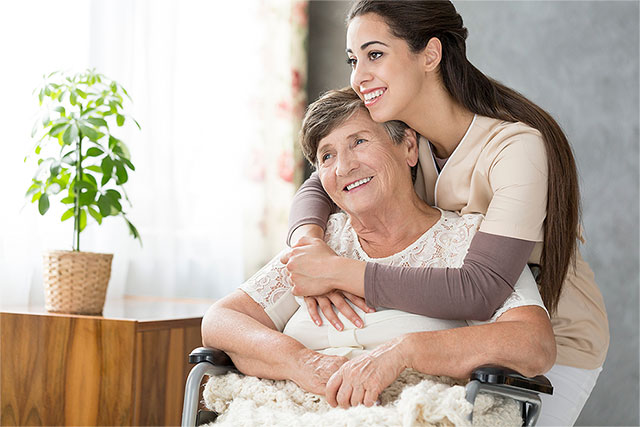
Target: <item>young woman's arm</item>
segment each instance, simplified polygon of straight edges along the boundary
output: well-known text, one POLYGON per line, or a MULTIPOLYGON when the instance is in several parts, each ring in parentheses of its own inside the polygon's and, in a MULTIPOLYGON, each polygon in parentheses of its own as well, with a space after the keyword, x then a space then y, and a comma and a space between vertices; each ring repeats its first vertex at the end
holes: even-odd
MULTIPOLYGON (((394 308, 428 316, 449 319, 464 319, 485 320, 490 318, 493 313, 504 301, 511 292, 534 247, 534 242, 479 232, 472 241, 462 267, 458 269, 392 267, 352 260, 317 259, 318 271, 309 271, 310 265, 298 264, 293 280, 299 295, 314 295, 323 294, 332 288, 346 291, 365 298, 368 306, 394 308), (304 291, 305 280, 325 283, 323 291, 318 293, 318 287, 304 291)), ((317 221, 319 216, 302 217, 304 213, 319 203, 316 199, 322 199, 325 204, 327 219, 329 210, 326 193, 319 197, 321 186, 317 177, 311 176, 295 196, 290 216, 290 224, 304 224, 306 220, 317 221), (314 187, 314 192, 301 189, 314 187)), ((298 252, 313 253, 313 248, 303 247, 293 249, 292 254, 298 252)), ((323 246, 324 242, 313 235, 313 244, 323 246)), ((330 308, 322 312, 334 314, 330 308)), ((326 218, 322 228, 326 227, 326 218)))
POLYGON ((323 355, 308 349, 292 338, 277 331, 274 324, 262 307, 244 292, 238 290, 217 302, 208 310, 203 319, 202 326, 203 345, 223 350, 229 355, 238 369, 245 374, 276 380, 291 379, 305 390, 318 394, 324 394, 326 383, 330 377, 347 359, 343 357, 323 355))

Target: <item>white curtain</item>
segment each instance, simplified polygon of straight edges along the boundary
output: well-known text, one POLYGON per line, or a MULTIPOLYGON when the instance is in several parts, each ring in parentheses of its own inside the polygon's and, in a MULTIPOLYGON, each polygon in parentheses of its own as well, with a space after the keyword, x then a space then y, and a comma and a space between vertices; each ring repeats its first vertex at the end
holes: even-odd
POLYGON ((199 1, 30 1, 0 5, 1 80, 6 88, 0 107, 4 159, 0 174, 0 304, 42 303, 41 254, 46 249, 70 249, 72 222, 59 223, 62 211, 52 204, 52 211, 43 217, 23 197, 36 166, 32 162, 22 163, 32 146, 28 136, 38 108, 31 91, 40 84, 42 75, 55 70, 82 70, 91 66, 122 84, 132 96, 131 113, 143 128, 125 127, 117 136, 129 144, 135 169, 125 187, 133 205, 127 215, 142 235, 143 247, 133 240, 121 218, 107 218, 100 227, 92 222, 81 235, 81 250, 115 254, 107 299, 127 294, 187 297, 219 297, 234 289, 255 269, 284 246, 286 215, 295 186, 289 172, 299 166, 294 147, 304 98, 304 70, 303 40, 306 33, 306 3, 257 1, 227 2, 199 1))

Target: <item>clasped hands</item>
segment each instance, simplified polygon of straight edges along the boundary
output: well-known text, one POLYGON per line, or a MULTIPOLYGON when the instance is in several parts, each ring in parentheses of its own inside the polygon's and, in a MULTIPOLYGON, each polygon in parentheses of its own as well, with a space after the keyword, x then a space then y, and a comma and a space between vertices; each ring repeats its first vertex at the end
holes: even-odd
POLYGON ((325 355, 308 350, 306 357, 296 358, 302 362, 302 368, 296 368, 297 374, 294 378, 295 382, 304 389, 317 394, 325 394, 328 403, 333 407, 339 406, 345 408, 362 404, 369 407, 375 404, 378 400, 380 393, 396 379, 404 369, 408 366, 401 349, 403 342, 401 337, 381 345, 369 353, 361 355, 351 360, 344 357, 325 355))
POLYGON ((292 293, 297 296, 304 296, 308 311, 312 319, 318 326, 322 325, 322 319, 318 312, 318 307, 335 328, 340 331, 345 328, 333 309, 333 306, 357 327, 364 327, 363 321, 349 304, 347 300, 365 312, 375 312, 373 308, 367 306, 363 297, 364 293, 364 276, 365 262, 340 257, 320 238, 304 236, 294 245, 291 250, 283 255, 280 260, 286 267, 287 273, 292 286, 292 293))

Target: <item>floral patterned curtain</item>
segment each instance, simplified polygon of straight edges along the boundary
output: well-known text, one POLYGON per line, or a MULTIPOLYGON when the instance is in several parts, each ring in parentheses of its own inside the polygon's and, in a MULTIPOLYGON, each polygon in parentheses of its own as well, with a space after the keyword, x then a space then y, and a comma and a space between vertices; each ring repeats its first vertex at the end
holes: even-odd
POLYGON ((258 12, 266 23, 266 38, 260 41, 262 54, 256 67, 257 77, 263 82, 256 94, 256 107, 262 120, 258 138, 250 142, 249 153, 245 166, 249 197, 256 209, 245 210, 244 220, 245 277, 249 277, 285 246, 289 209, 295 191, 302 181, 304 160, 298 145, 298 134, 306 106, 306 90, 307 69, 306 49, 308 30, 308 1, 273 1, 263 0, 258 12))

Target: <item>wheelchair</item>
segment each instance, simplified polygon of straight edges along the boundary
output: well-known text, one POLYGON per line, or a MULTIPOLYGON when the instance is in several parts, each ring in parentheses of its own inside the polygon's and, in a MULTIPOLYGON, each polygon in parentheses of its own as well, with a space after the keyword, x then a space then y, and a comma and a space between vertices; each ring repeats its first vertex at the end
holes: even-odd
MULTIPOLYGON (((541 410, 541 400, 538 393, 553 394, 553 388, 549 380, 542 375, 531 378, 525 377, 513 370, 498 366, 488 365, 476 368, 472 373, 469 382, 466 386, 466 399, 473 405, 478 393, 490 393, 514 399, 519 403, 524 426, 535 426, 541 410)), ((198 411, 198 405, 200 398, 200 387, 204 376, 223 375, 230 371, 237 371, 230 357, 220 349, 200 347, 192 351, 189 356, 189 363, 196 365, 191 369, 186 382, 181 426, 186 427, 196 426, 214 421, 217 415, 211 411, 198 411)), ((472 423, 472 413, 468 420, 472 423)))

